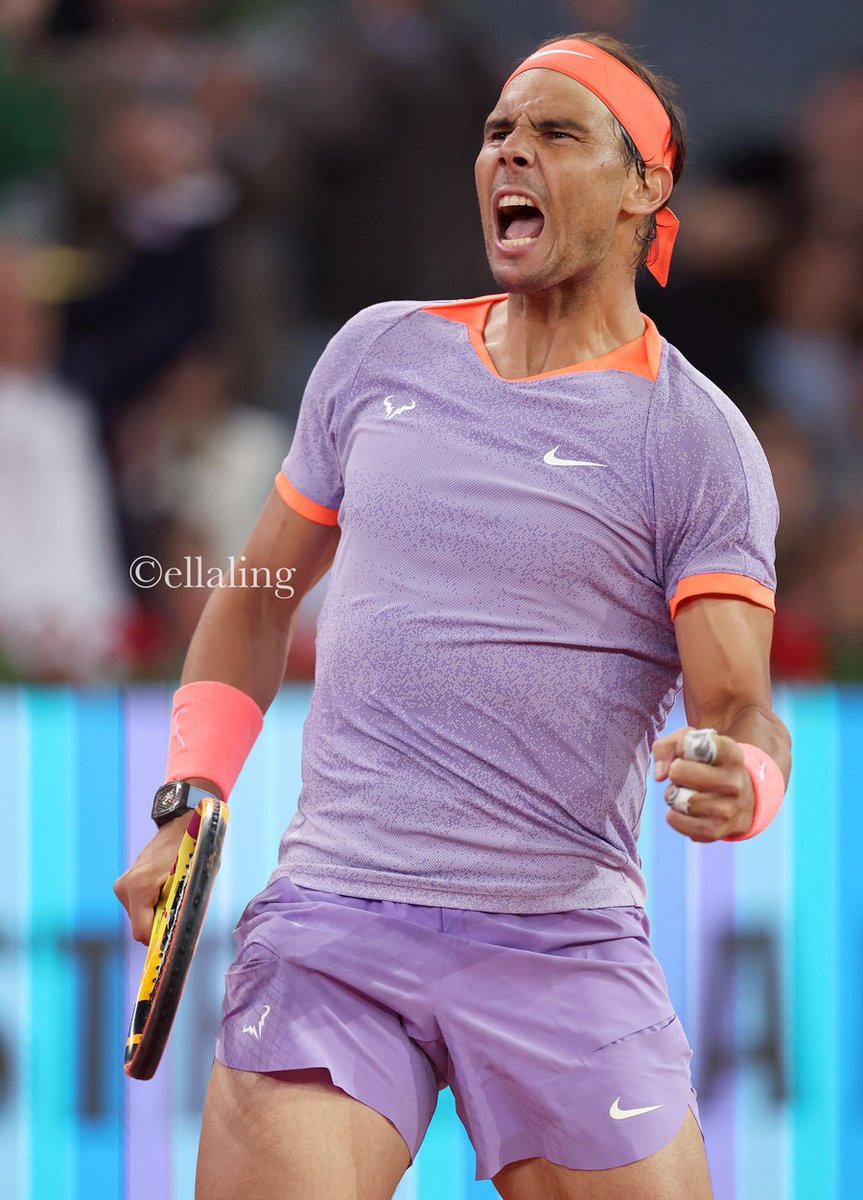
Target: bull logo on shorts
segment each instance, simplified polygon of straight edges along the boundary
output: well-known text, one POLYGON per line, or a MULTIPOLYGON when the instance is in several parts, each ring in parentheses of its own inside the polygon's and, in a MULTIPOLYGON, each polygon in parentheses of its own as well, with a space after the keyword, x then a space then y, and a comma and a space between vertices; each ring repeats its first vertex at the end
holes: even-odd
POLYGON ((259 1041, 261 1036, 264 1024, 267 1017, 271 1010, 270 1005, 265 1005, 260 1018, 256 1026, 247 1024, 243 1026, 242 1032, 249 1034, 259 1041))

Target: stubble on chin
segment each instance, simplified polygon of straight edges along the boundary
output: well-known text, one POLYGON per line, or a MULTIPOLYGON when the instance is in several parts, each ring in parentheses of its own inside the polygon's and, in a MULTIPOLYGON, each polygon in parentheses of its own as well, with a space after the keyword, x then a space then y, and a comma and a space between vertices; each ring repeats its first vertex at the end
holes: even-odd
POLYGON ((489 264, 491 272, 496 284, 501 290, 514 294, 532 295, 546 291, 570 277, 570 273, 565 270, 560 262, 556 261, 538 263, 533 266, 518 262, 509 264, 493 263, 490 258, 489 264))

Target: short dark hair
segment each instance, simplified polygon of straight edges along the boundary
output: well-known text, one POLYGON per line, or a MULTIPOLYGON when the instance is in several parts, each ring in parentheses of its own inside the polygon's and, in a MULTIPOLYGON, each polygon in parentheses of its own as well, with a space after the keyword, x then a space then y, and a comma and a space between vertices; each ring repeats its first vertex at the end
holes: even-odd
MULTIPOLYGON (((632 47, 609 34, 598 32, 582 32, 561 35, 543 43, 542 49, 561 40, 579 39, 593 44, 619 60, 650 87, 662 104, 670 120, 670 144, 673 149, 672 177, 675 185, 683 172, 687 152, 687 138, 684 114, 676 101, 677 89, 675 84, 654 70, 637 57, 632 47)), ((628 133, 615 118, 615 126, 620 138, 624 163, 627 168, 634 167, 641 178, 645 177, 646 164, 628 133)), ((639 253, 635 266, 639 269, 645 265, 656 236, 656 219, 653 213, 640 224, 637 234, 639 253)))

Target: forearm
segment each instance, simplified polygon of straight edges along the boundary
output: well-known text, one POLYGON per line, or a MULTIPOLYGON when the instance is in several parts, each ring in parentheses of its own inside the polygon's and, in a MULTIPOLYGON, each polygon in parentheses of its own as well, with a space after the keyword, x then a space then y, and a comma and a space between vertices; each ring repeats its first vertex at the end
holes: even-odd
POLYGON ((791 743, 789 731, 772 709, 754 704, 735 704, 732 699, 719 706, 708 708, 702 706, 695 712, 691 703, 686 703, 687 718, 693 726, 715 728, 717 732, 740 742, 756 746, 765 751, 778 765, 787 784, 791 767, 791 743))
POLYGON ((789 732, 783 723, 773 711, 751 706, 741 710, 729 723, 725 730, 718 730, 737 741, 756 746, 765 751, 779 767, 787 784, 791 768, 791 741, 789 732))
POLYGON ((169 753, 169 773, 210 788, 213 776, 229 791, 260 729, 261 716, 269 707, 282 683, 288 651, 301 599, 327 571, 335 555, 339 537, 338 527, 323 526, 290 510, 274 490, 264 506, 243 552, 249 578, 278 579, 277 571, 289 568, 294 583, 279 596, 273 588, 257 586, 220 588, 212 592, 191 641, 182 676, 183 694, 175 702, 169 753))
MULTIPOLYGON (((273 610, 273 603, 250 589, 228 589, 212 593, 198 623, 187 654, 182 677, 182 685, 204 681, 228 684, 249 696, 262 712, 266 712, 282 682, 288 650, 298 610, 298 603, 282 602, 283 607, 273 610)), ((190 782, 224 799, 223 791, 210 777, 198 775, 182 775, 190 782)))
POLYGON ((226 683, 248 694, 263 712, 270 706, 283 680, 287 655, 298 609, 298 600, 280 600, 268 594, 265 589, 237 588, 213 591, 195 630, 185 661, 182 677, 183 684, 204 680, 226 683))
POLYGON ((705 597, 684 604, 675 621, 675 629, 683 668, 685 709, 688 723, 695 728, 712 728, 726 737, 758 747, 776 763, 787 783, 791 764, 790 735, 772 708, 769 663, 773 624, 772 612, 742 600, 705 597))

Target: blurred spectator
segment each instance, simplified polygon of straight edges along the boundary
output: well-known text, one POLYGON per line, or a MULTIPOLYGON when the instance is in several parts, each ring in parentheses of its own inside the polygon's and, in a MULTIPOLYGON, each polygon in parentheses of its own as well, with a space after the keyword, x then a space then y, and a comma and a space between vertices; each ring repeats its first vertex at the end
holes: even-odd
POLYGON ((828 632, 829 648, 828 673, 836 680, 863 680, 863 522, 860 506, 844 511, 834 519, 819 557, 821 561, 814 571, 821 575, 820 582, 823 594, 824 620, 828 632))
POLYGON ((251 191, 277 186, 274 177, 284 142, 284 121, 258 54, 238 46, 237 41, 203 25, 203 17, 215 6, 202 0, 100 0, 101 22, 56 57, 55 75, 64 83, 68 104, 74 118, 78 151, 86 157, 87 167, 81 182, 85 189, 91 172, 98 176, 98 159, 94 159, 90 133, 102 114, 132 100, 192 105, 207 125, 216 159, 245 181, 251 191))
POLYGON ((492 286, 483 250, 472 168, 480 144, 482 125, 497 96, 500 79, 489 75, 472 44, 440 6, 425 0, 350 0, 331 22, 324 22, 307 54, 300 82, 306 100, 296 134, 303 139, 306 203, 303 221, 302 258, 308 311, 313 318, 332 327, 339 324, 361 308, 385 298, 431 298, 476 294, 492 286))
POLYGON ((751 366, 754 380, 786 424, 785 451, 768 441, 768 456, 778 478, 789 462, 788 445, 796 441, 798 469, 780 499, 783 514, 778 548, 782 607, 774 653, 777 670, 793 677, 787 651, 800 660, 817 627, 822 676, 863 680, 863 415, 861 375, 863 360, 863 309, 859 281, 863 267, 863 187, 857 161, 863 130, 863 68, 846 68, 824 78, 796 115, 789 149, 793 157, 798 221, 767 281, 765 318, 753 336, 751 366), (807 498, 818 492, 821 509, 810 510, 808 523, 798 521, 807 498), (793 645, 788 633, 793 627, 798 635, 793 645))
POLYGON ((859 282, 863 265, 863 255, 841 238, 824 236, 816 226, 814 230, 799 237, 776 266, 770 281, 769 310, 765 327, 755 340, 753 364, 756 381, 806 434, 815 440, 832 460, 842 459, 853 429, 852 392, 857 365, 855 343, 863 315, 859 282))
POLYGON ((292 188, 284 183, 285 124, 274 95, 252 57, 200 27, 202 15, 213 6, 200 0, 101 0, 102 23, 56 57, 55 72, 66 93, 71 131, 67 161, 68 235, 74 243, 99 252, 104 260, 104 286, 71 309, 64 363, 70 378, 85 385, 106 412, 117 410, 153 381, 190 344, 217 331, 244 360, 248 389, 259 395, 270 387, 273 361, 289 315, 280 310, 283 291, 275 214, 292 188))
POLYGON ((159 382, 156 401, 162 408, 163 452, 150 481, 154 493, 181 521, 197 529, 205 539, 214 562, 220 563, 239 553, 268 494, 290 444, 292 429, 280 416, 241 402, 238 379, 232 380, 225 358, 214 346, 204 344, 188 352, 159 382))
POLYGON ((788 680, 810 680, 823 678, 827 671, 830 657, 824 605, 823 582, 815 568, 813 548, 818 544, 830 515, 829 492, 826 478, 812 444, 787 417, 779 413, 762 412, 754 426, 771 466, 781 514, 776 546, 779 583, 773 645, 772 666, 776 676, 788 680))
POLYGON ((646 274, 638 286, 645 310, 653 316, 662 332, 700 370, 731 396, 747 415, 752 415, 752 402, 759 389, 752 367, 753 341, 765 319, 766 297, 775 262, 794 226, 794 206, 789 192, 790 164, 780 147, 765 146, 744 152, 733 151, 716 163, 711 172, 691 180, 687 176, 673 205, 681 220, 670 286, 664 290, 646 274))
POLYGON ((238 570, 244 544, 290 444, 291 428, 281 417, 243 402, 240 379, 233 377, 223 353, 214 344, 205 342, 192 347, 163 374, 153 388, 137 400, 120 427, 116 444, 117 471, 131 561, 139 555, 154 555, 165 569, 176 566, 186 571, 186 558, 193 560, 191 573, 178 588, 165 583, 137 597, 150 615, 148 654, 158 654, 164 664, 179 665, 209 592, 205 584, 214 568, 229 568, 232 555, 238 570))
POLYGON ((66 125, 61 96, 47 73, 41 38, 50 10, 49 0, 4 0, 0 5, 0 227, 5 238, 37 239, 55 236, 58 213, 57 170, 65 141, 66 125))
POLYGON ((771 465, 780 500, 781 522, 777 541, 778 605, 773 651, 773 673, 785 679, 863 678, 860 632, 854 620, 863 610, 854 588, 856 556, 855 528, 863 528, 863 303, 858 283, 863 265, 863 191, 854 159, 863 129, 863 72, 850 70, 825 79, 812 97, 804 101, 787 150, 777 146, 731 153, 709 175, 685 184, 679 204, 682 226, 671 287, 665 292, 646 281, 642 289, 646 306, 668 338, 731 395, 755 425, 771 465))
POLYGON ((41 273, 39 256, 7 243, 0 247, 0 559, 3 565, 3 584, 0 590, 0 655, 11 669, 35 678, 79 680, 122 672, 122 626, 128 609, 111 516, 109 488, 94 422, 86 402, 57 379, 52 369, 57 336, 57 312, 41 300, 49 281, 41 273))
MULTIPOLYGON (((13 247, 0 251, 0 453, 7 492, 40 497, 0 516, 4 561, 24 561, 26 533, 34 567, 2 592, 0 640, 20 673, 76 677, 112 672, 118 625, 125 620, 137 673, 174 673, 207 591, 193 588, 133 593, 139 617, 129 625, 109 512, 119 512, 127 558, 150 552, 177 566, 187 555, 215 565, 238 553, 289 441, 289 423, 253 405, 264 396, 289 418, 295 414, 307 372, 331 330, 363 305, 400 297, 435 299, 491 291, 471 178, 482 126, 507 68, 541 39, 573 29, 599 27, 641 42, 651 14, 638 0, 477 0, 469 6, 443 0, 5 0, 0 6, 0 233, 66 245, 35 257, 13 247), (44 565, 64 549, 91 566, 72 588, 61 621, 44 565), (107 640, 67 645, 72 611, 96 611, 99 596, 105 620, 85 622, 107 640), (52 479, 65 504, 49 510, 31 478, 52 479), (6 609, 29 616, 42 633, 9 634, 6 609), (111 502, 91 402, 114 475, 111 502), (59 305, 62 311, 59 363, 66 385, 56 374, 59 305), (44 585, 41 608, 28 598, 44 585)), ((863 509, 863 179, 856 160, 863 138, 863 58, 826 73, 793 114, 787 133, 760 117, 759 96, 752 91, 752 140, 711 156, 695 138, 690 168, 675 203, 682 225, 669 289, 641 283, 642 306, 690 360, 723 387, 754 423, 771 463, 781 503, 774 671, 784 679, 863 678, 861 581, 863 509)), ((302 618, 292 673, 313 670, 313 616, 323 591, 319 586, 302 618)), ((737 104, 753 85, 742 67, 737 104)))
POLYGON ((109 420, 174 361, 190 345, 213 330, 216 319, 214 236, 236 203, 234 184, 213 162, 210 134, 200 115, 188 104, 134 101, 105 114, 99 142, 104 160, 106 222, 89 245, 102 253, 104 281, 99 289, 69 306, 64 354, 64 374, 92 395, 109 420))
POLYGON ((799 162, 801 184, 814 228, 829 236, 837 236, 859 245, 863 237, 863 172, 860 167, 860 148, 863 144, 863 54, 861 60, 826 76, 805 103, 800 114, 795 114, 791 144, 799 162))

